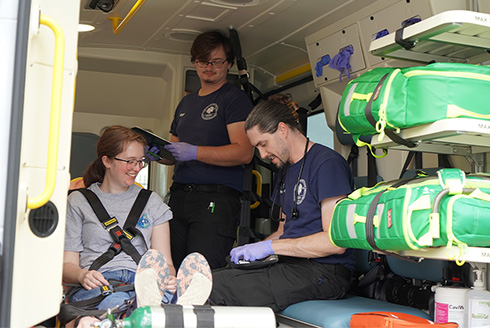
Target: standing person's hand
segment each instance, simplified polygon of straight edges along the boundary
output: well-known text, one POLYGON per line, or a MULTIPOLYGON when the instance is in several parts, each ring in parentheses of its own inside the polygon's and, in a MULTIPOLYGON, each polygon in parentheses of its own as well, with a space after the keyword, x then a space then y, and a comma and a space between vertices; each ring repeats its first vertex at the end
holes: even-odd
POLYGON ((175 142, 177 143, 173 143, 163 146, 166 150, 170 151, 177 161, 187 161, 196 160, 197 152, 197 147, 196 145, 192 145, 188 143, 182 142, 175 142))

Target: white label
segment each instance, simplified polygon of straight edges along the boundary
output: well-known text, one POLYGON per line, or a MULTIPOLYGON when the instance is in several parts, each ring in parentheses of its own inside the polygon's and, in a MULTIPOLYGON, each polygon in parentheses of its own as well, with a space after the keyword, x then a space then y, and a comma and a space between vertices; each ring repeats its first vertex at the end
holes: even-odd
POLYGON ((473 328, 474 327, 490 327, 490 300, 470 300, 468 312, 469 314, 468 323, 469 321, 469 327, 473 328))

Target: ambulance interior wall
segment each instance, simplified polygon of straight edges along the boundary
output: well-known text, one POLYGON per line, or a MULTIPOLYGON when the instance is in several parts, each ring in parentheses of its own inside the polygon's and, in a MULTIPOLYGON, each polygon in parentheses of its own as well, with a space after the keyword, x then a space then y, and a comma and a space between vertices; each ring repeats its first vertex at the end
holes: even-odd
MULTIPOLYGON (((315 85, 320 92, 328 126, 334 131, 338 106, 344 89, 349 81, 356 78, 374 67, 409 67, 421 64, 403 60, 387 59, 371 55, 368 51, 370 43, 377 32, 386 29, 391 33, 401 27, 401 22, 415 16, 425 19, 441 12, 449 10, 478 10, 484 12, 489 11, 490 9, 483 1, 455 0, 421 0, 417 1, 401 0, 380 0, 307 37, 306 42, 315 85), (340 71, 325 66, 317 72, 315 67, 326 54, 332 58, 346 46, 352 46, 354 51, 349 62, 351 66, 349 78, 345 73, 340 77, 340 71)), ((385 180, 390 180, 398 178, 408 153, 407 151, 389 150, 388 155, 381 159, 376 160, 379 174, 385 180)), ((449 156, 454 167, 458 167, 470 173, 472 168, 467 159, 460 156, 449 156)), ((367 175, 366 150, 364 146, 360 151, 359 160, 359 176, 367 175)), ((423 167, 437 167, 437 154, 423 154, 423 167)), ((336 139, 334 148, 347 158, 349 154, 351 146, 342 145, 336 139)), ((377 154, 382 154, 380 149, 377 154)), ((413 163, 409 168, 414 168, 413 163)))

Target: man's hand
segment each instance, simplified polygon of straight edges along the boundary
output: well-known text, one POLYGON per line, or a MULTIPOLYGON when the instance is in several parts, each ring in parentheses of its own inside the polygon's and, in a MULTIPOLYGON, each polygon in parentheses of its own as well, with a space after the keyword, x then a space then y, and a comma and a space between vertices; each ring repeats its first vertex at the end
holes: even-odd
POLYGON ((274 254, 271 244, 272 244, 272 239, 268 239, 270 240, 263 241, 242 246, 232 249, 230 253, 232 262, 237 263, 241 259, 249 261, 254 261, 258 259, 262 259, 270 255, 274 254))
POLYGON ((175 142, 177 143, 173 143, 163 146, 166 150, 170 151, 177 161, 188 161, 195 160, 197 155, 197 146, 193 145, 183 142, 175 142))

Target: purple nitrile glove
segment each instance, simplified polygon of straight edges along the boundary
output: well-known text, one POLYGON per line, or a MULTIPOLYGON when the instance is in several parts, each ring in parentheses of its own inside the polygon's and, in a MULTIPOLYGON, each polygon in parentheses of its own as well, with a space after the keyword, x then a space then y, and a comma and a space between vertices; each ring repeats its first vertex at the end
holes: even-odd
POLYGON ((159 155, 158 154, 160 150, 158 146, 153 145, 150 147, 151 146, 146 146, 145 149, 145 157, 149 159, 151 161, 157 161, 162 159, 163 158, 159 155))
POLYGON ((177 142, 175 143, 171 143, 163 147, 167 150, 170 151, 177 161, 188 161, 195 160, 197 155, 197 147, 196 145, 192 145, 188 143, 182 142, 177 142))
POLYGON ((270 255, 274 254, 271 244, 273 239, 269 239, 269 240, 257 242, 255 243, 249 244, 232 249, 230 253, 232 262, 237 263, 241 259, 249 261, 254 261, 258 259, 262 259, 270 255))

